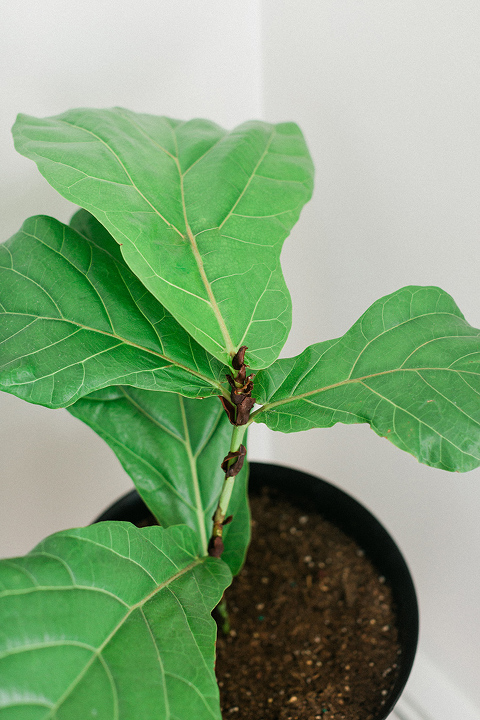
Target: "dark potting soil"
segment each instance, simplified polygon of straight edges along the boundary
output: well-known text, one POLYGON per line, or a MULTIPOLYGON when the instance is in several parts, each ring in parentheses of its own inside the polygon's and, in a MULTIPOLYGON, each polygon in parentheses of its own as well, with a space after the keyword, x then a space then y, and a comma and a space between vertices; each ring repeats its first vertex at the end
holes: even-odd
POLYGON ((383 705, 395 679, 399 650, 389 589, 357 545, 337 528, 314 513, 305 514, 284 500, 266 494, 251 498, 252 522, 252 540, 245 566, 226 593, 231 629, 228 635, 218 631, 216 672, 220 688, 223 717, 240 720, 371 720, 383 705))

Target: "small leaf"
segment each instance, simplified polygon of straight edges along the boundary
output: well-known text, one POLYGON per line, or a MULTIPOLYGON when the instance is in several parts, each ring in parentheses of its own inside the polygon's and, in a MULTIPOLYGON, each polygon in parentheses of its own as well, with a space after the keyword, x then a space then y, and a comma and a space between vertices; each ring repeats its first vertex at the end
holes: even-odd
POLYGON ((282 244, 312 193, 313 166, 301 132, 292 122, 273 125, 259 121, 246 123, 229 132, 206 120, 179 121, 116 108, 105 110, 76 109, 46 120, 20 115, 13 130, 17 150, 37 163, 41 173, 64 197, 90 211, 105 226, 119 244, 127 264, 153 294, 202 346, 227 365, 242 344, 249 347, 248 361, 253 368, 267 367, 279 354, 291 325, 291 304, 279 261, 282 244))
POLYGON ((56 533, 45 540, 26 556, 0 562, 0 715, 11 720, 84 720, 91 717, 100 720, 144 720, 150 718, 188 720, 221 720, 218 691, 214 671, 215 624, 210 614, 232 577, 222 561, 197 555, 193 530, 184 526, 137 529, 128 523, 101 523, 90 527, 56 533))
POLYGON ((52 218, 40 216, 27 220, 20 231, 0 247, 0 341, 2 348, 0 371, 0 388, 31 402, 54 408, 67 406, 80 397, 100 388, 118 383, 151 389, 179 392, 190 397, 218 395, 222 392, 220 380, 226 368, 191 339, 185 331, 144 287, 124 263, 113 240, 100 224, 83 211, 74 221, 75 226, 88 232, 86 236, 52 218))
MULTIPOLYGON (((173 393, 152 392, 124 386, 99 391, 79 400, 68 408, 69 412, 87 424, 107 442, 131 477, 142 498, 162 526, 186 524, 196 531, 197 553, 206 554, 213 524, 212 519, 220 494, 224 478, 221 463, 230 445, 232 427, 218 399, 211 398, 200 401, 184 398, 173 393)), ((228 513, 234 520, 224 528, 225 549, 222 557, 235 575, 243 564, 250 533, 249 514, 246 493, 247 465, 236 478, 228 513)))
POLYGON ((266 423, 271 429, 290 432, 317 427, 329 427, 337 423, 369 423, 374 431, 415 456, 421 463, 452 471, 467 471, 480 465, 480 331, 469 325, 450 296, 437 287, 406 287, 374 303, 342 338, 310 346, 297 357, 277 361, 268 369, 258 373, 255 379, 257 402, 265 404, 255 417, 256 421, 266 423))

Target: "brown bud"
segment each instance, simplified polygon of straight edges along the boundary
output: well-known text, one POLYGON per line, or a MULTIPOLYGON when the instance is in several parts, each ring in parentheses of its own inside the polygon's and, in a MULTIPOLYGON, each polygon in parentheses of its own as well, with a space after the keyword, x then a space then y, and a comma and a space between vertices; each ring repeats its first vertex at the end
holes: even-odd
POLYGON ((238 426, 245 425, 249 420, 250 412, 254 405, 255 405, 256 399, 249 396, 245 396, 241 403, 237 405, 237 409, 236 420, 234 424, 238 426))
POLYGON ((244 445, 240 445, 239 451, 230 452, 224 459, 221 465, 222 470, 226 473, 226 477, 234 477, 239 473, 243 466, 244 461, 246 454, 246 448, 244 445), (233 464, 229 465, 229 460, 236 459, 233 464))
POLYGON ((239 372, 244 364, 244 359, 245 353, 247 349, 247 346, 242 346, 235 355, 232 360, 232 367, 239 372))
POLYGON ((216 536, 211 538, 209 543, 208 550, 208 555, 211 557, 215 557, 219 558, 222 554, 224 549, 224 545, 221 537, 216 536))
POLYGON ((235 380, 232 375, 228 374, 227 373, 226 378, 227 380, 232 389, 235 390, 237 389, 237 385, 235 380))
POLYGON ((238 385, 241 386, 245 383, 246 375, 246 367, 248 366, 242 365, 240 369, 239 369, 235 380, 238 385))
POLYGON ((222 404, 228 416, 229 420, 231 424, 236 425, 236 415, 235 406, 233 405, 227 400, 223 396, 219 396, 222 404))
MULTIPOLYGON (((233 389, 232 395, 234 394, 238 396, 239 395, 244 395, 242 396, 250 395, 253 389, 253 383, 250 379, 241 387, 237 387, 233 389)), ((233 397, 232 396, 232 400, 234 403, 233 397)))

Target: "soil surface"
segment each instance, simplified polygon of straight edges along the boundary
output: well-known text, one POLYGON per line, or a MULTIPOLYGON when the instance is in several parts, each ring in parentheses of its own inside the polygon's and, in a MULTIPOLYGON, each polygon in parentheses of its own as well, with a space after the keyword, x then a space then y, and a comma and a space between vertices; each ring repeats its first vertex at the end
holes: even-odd
POLYGON ((356 544, 333 525, 314 513, 306 515, 284 500, 265 495, 251 498, 252 522, 252 541, 245 566, 226 593, 231 628, 228 634, 218 631, 216 672, 220 687, 223 718, 241 720, 374 720, 395 680, 399 650, 389 589, 356 544))

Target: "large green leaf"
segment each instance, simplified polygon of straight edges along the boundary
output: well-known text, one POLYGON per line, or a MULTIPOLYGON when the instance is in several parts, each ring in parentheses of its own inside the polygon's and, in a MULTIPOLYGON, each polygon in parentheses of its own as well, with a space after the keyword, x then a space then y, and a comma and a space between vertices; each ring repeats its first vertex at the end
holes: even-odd
POLYGON ((374 303, 343 337, 311 346, 295 358, 279 360, 256 376, 254 394, 264 406, 254 418, 273 429, 287 432, 331 426, 337 423, 369 423, 374 431, 429 465, 451 471, 467 471, 480 465, 480 330, 470 327, 448 293, 433 287, 406 287, 374 303))
MULTIPOLYGON (((206 554, 213 524, 212 520, 224 479, 221 463, 230 445, 232 427, 218 399, 191 400, 172 393, 152 392, 124 386, 105 389, 79 400, 68 408, 72 414, 86 423, 108 443, 132 478, 142 498, 163 527, 183 523, 195 529, 198 553, 206 554)), ((225 549, 222 558, 236 575, 243 562, 250 535, 249 513, 246 493, 247 464, 236 478, 228 513, 233 515, 233 521, 224 528, 225 549)))
POLYGON ((177 392, 191 397, 217 395, 222 392, 220 380, 226 368, 191 339, 185 331, 135 277, 121 258, 117 245, 99 223, 83 211, 73 222, 85 235, 53 219, 41 216, 27 220, 20 231, 0 248, 0 388, 31 402, 54 408, 67 406, 80 397, 102 387, 120 383, 139 387, 177 392))
POLYGON ((0 716, 6 720, 145 720, 149 718, 163 720, 221 720, 218 692, 214 672, 215 624, 210 614, 232 577, 222 560, 198 556, 193 531, 185 526, 137 529, 128 523, 102 523, 86 528, 61 532, 47 538, 25 557, 2 561, 0 567, 0 716))
POLYGON ((229 132, 206 120, 181 121, 118 109, 75 109, 55 117, 41 119, 20 115, 13 130, 17 150, 37 163, 42 174, 63 196, 93 213, 120 244, 125 261, 146 286, 202 346, 226 364, 242 344, 249 347, 248 361, 253 368, 266 367, 276 358, 287 337, 291 321, 291 303, 278 260, 283 242, 312 193, 313 166, 301 132, 293 122, 274 125, 257 121, 248 122, 229 132))

